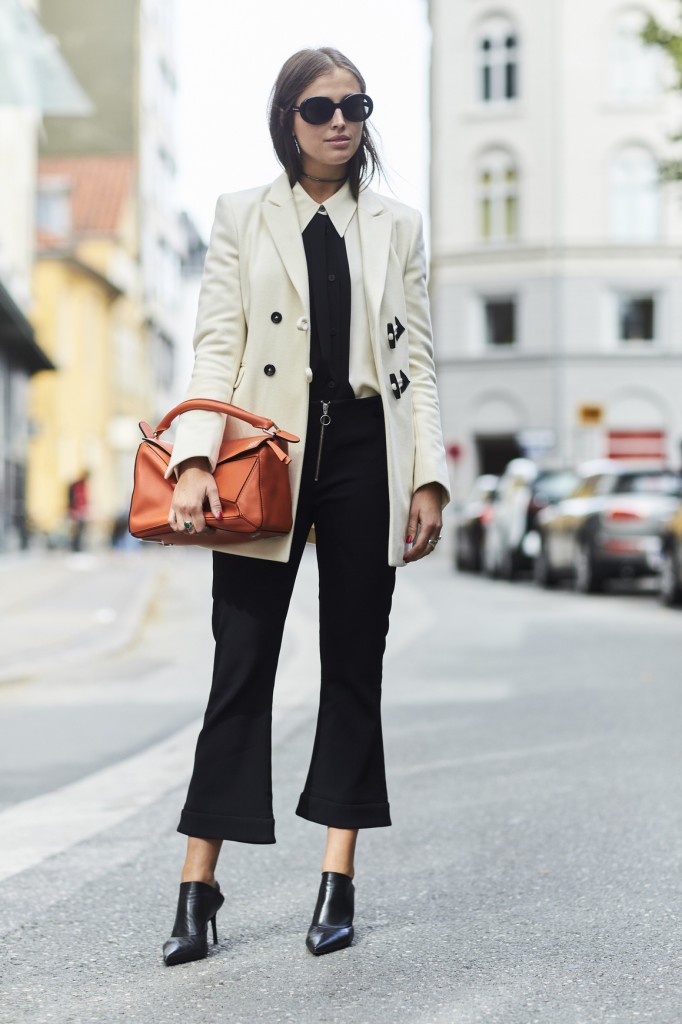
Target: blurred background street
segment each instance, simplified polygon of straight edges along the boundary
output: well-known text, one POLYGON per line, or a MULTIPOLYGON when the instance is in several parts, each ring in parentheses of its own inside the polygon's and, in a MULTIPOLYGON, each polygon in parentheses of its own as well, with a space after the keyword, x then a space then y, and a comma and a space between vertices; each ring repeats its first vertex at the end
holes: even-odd
POLYGON ((0 778, 1 1020, 10 1024, 209 1020, 359 1024, 679 1024, 682 1001, 680 695, 682 601, 682 9, 677 0, 476 0, 361 0, 246 4, 205 0, 0 0, 0 778), (424 213, 441 407, 453 493, 437 555, 400 572, 385 671, 385 730, 394 828, 363 833, 358 856, 356 944, 317 962, 303 948, 319 871, 321 831, 293 816, 312 741, 318 680, 315 554, 307 550, 289 617, 276 693, 274 769, 277 847, 229 847, 218 873, 227 899, 218 921, 221 944, 206 961, 166 971, 159 950, 172 922, 184 840, 175 831, 211 675, 210 555, 141 546, 128 535, 127 518, 140 419, 156 422, 186 391, 200 278, 217 195, 271 181, 278 171, 266 125, 267 93, 284 58, 305 45, 333 45, 350 55, 366 76, 389 178, 374 185, 424 213))
MULTIPOLYGON (((580 596, 565 588, 547 596, 528 581, 510 584, 453 573, 446 554, 401 572, 385 670, 385 724, 393 829, 363 832, 357 857, 357 942, 350 950, 316 961, 304 948, 321 852, 322 830, 293 816, 313 739, 316 689, 315 565, 308 551, 297 586, 276 696, 274 774, 278 844, 263 848, 229 844, 218 871, 227 901, 218 918, 220 945, 204 963, 166 970, 159 950, 171 922, 184 839, 175 832, 209 675, 208 559, 200 553, 166 552, 151 565, 155 580, 139 625, 103 658, 78 651, 78 661, 43 662, 32 672, 0 686, 0 768, 4 805, 0 812, 3 969, 0 987, 4 1018, 14 1024, 171 1020, 408 1022, 412 1024, 640 1021, 677 1024, 682 995, 679 912, 682 804, 679 732, 679 615, 631 588, 606 596, 580 596)), ((87 572, 62 564, 64 613, 88 621, 103 599, 94 600, 87 572), (76 613, 81 587, 89 599, 76 613)), ((140 581, 151 569, 146 556, 125 569, 140 581)), ((118 566, 100 565, 104 580, 118 566)))

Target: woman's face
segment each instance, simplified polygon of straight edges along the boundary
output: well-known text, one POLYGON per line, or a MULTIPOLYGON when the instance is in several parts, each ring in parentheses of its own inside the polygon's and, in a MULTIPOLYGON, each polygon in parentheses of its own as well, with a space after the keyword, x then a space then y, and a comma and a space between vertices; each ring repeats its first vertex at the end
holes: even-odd
MULTIPOLYGON (((340 107, 336 109, 330 121, 319 126, 306 123, 298 112, 294 114, 293 133, 300 147, 303 169, 306 173, 319 178, 342 178, 344 167, 358 149, 361 139, 363 122, 346 121, 340 107)), ((335 67, 331 72, 318 77, 298 96, 295 106, 299 106, 304 100, 314 96, 325 96, 338 103, 348 95, 362 91, 359 82, 350 71, 335 67)))

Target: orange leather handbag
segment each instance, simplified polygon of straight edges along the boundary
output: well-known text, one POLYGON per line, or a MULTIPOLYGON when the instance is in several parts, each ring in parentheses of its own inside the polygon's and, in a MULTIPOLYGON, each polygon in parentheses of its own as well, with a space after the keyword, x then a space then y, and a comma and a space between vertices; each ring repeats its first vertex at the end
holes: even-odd
POLYGON ((291 460, 288 451, 288 442, 299 442, 299 438, 278 428, 273 421, 222 402, 206 399, 196 399, 183 402, 168 412, 154 431, 146 422, 139 423, 143 436, 135 461, 134 484, 129 517, 129 530, 136 538, 174 545, 227 545, 288 534, 292 526, 292 505, 288 466, 291 460), (179 414, 191 410, 202 410, 226 414, 260 429, 259 435, 244 437, 224 437, 214 473, 221 501, 223 519, 217 519, 207 508, 203 513, 209 530, 203 533, 173 531, 167 521, 176 481, 175 476, 165 479, 173 447, 159 439, 179 414))

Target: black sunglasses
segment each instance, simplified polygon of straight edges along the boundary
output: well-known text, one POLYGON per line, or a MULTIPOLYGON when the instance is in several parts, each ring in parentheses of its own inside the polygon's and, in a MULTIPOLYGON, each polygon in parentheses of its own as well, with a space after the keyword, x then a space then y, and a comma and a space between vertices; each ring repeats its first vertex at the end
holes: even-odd
POLYGON ((321 125, 330 121, 333 117, 336 109, 340 108, 347 121, 358 122, 368 120, 373 110, 373 101, 369 96, 363 93, 347 95, 341 102, 336 103, 330 98, 321 96, 317 97, 311 97, 303 101, 300 106, 291 108, 292 112, 299 112, 303 120, 310 124, 321 125))

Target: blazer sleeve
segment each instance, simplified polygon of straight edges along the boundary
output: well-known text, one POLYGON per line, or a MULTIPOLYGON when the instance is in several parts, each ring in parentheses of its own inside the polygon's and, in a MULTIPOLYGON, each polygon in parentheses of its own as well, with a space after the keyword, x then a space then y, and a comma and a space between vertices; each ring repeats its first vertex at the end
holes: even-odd
MULTIPOLYGON (((195 357, 193 371, 185 398, 207 398, 230 402, 246 341, 246 323, 242 300, 238 233, 229 195, 223 195, 218 200, 201 284, 194 341, 195 357)), ((200 456, 208 458, 212 472, 215 468, 224 431, 225 417, 221 414, 192 410, 179 418, 173 453, 166 475, 170 475, 179 463, 189 458, 200 456)))
POLYGON ((421 216, 414 210, 414 227, 404 276, 408 330, 410 375, 412 394, 415 446, 413 491, 423 485, 434 482, 440 483, 443 489, 443 507, 450 501, 450 484, 441 426, 434 360, 433 342, 426 277, 426 267, 421 216))

